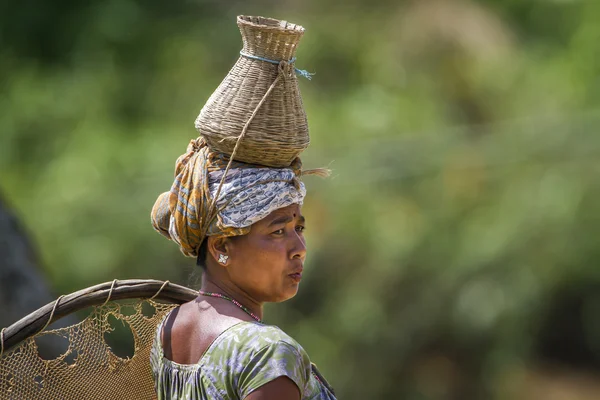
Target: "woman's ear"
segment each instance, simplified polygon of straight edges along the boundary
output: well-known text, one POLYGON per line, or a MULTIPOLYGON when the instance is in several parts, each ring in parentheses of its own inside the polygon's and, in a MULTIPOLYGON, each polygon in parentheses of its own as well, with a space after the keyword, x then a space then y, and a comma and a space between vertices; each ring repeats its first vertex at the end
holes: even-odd
POLYGON ((214 260, 218 262, 223 265, 227 264, 230 255, 228 252, 228 248, 230 245, 230 240, 226 237, 208 237, 207 240, 208 250, 214 260))

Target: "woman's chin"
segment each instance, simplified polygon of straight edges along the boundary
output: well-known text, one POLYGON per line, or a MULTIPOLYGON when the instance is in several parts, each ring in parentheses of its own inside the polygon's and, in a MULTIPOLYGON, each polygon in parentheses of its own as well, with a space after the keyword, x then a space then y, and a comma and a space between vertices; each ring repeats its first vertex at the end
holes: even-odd
POLYGON ((297 295, 298 289, 298 285, 295 285, 295 287, 289 288, 283 292, 278 296, 277 295, 277 299, 272 302, 277 302, 277 303, 286 301, 292 298, 297 295))

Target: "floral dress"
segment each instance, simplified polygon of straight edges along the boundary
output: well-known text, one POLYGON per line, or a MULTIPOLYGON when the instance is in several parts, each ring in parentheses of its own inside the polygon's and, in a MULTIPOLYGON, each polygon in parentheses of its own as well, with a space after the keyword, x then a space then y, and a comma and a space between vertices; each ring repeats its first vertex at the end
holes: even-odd
POLYGON ((243 399, 261 386, 281 376, 286 376, 296 383, 300 391, 302 400, 336 400, 332 389, 311 362, 305 350, 293 339, 276 326, 265 325, 257 322, 240 322, 225 330, 208 348, 197 364, 180 364, 165 358, 160 338, 163 322, 158 328, 151 352, 151 365, 159 400, 183 399, 196 400, 226 400, 243 399))

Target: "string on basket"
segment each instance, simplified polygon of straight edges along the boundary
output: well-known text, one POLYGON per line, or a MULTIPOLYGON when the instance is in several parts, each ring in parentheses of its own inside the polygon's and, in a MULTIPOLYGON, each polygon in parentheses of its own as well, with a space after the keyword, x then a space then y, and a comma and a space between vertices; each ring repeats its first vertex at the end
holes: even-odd
POLYGON ((4 333, 7 328, 5 326, 0 332, 0 356, 1 358, 4 352, 4 333))
POLYGON ((170 282, 169 280, 166 280, 159 289, 153 296, 148 299, 151 300, 152 300, 157 297, 160 293, 170 282))
MULTIPOLYGON (((240 144, 246 133, 248 128, 260 109, 283 75, 286 68, 289 64, 287 61, 283 60, 278 63, 278 72, 277 76, 262 98, 259 102, 248 120, 243 127, 242 131, 238 137, 235 145, 216 192, 209 207, 207 215, 207 221, 211 221, 216 218, 219 210, 217 210, 216 204, 226 177, 234 160, 236 154, 240 144)), ((205 237, 210 223, 206 223, 202 233, 202 237, 205 237)))
MULTIPOLYGON (((248 58, 262 61, 278 65, 280 64, 280 61, 273 60, 249 54, 242 51, 240 51, 240 55, 241 55, 248 58)), ((298 69, 294 65, 294 69, 297 74, 309 80, 311 80, 313 75, 315 75, 315 73, 311 73, 305 70, 298 69)), ((288 64, 292 64, 296 61, 296 57, 294 57, 288 61, 287 62, 288 64)))
POLYGON ((104 303, 101 305, 104 306, 108 303, 110 299, 115 285, 118 280, 116 279, 115 278, 112 282, 108 296, 104 303))
POLYGON ((61 299, 65 296, 61 294, 55 302, 49 317, 46 323, 42 329, 41 328, 40 332, 45 330, 52 320, 52 319, 57 308, 61 299))

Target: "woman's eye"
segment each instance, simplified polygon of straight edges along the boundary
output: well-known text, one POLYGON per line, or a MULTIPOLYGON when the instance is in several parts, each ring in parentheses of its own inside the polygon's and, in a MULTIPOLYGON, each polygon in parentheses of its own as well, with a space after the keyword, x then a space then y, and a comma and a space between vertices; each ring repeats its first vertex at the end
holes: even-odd
MULTIPOLYGON (((277 230, 272 232, 272 234, 278 235, 282 235, 285 233, 285 229, 283 228, 277 230)), ((304 232, 305 228, 305 227, 300 225, 295 227, 296 231, 301 233, 304 232)))

